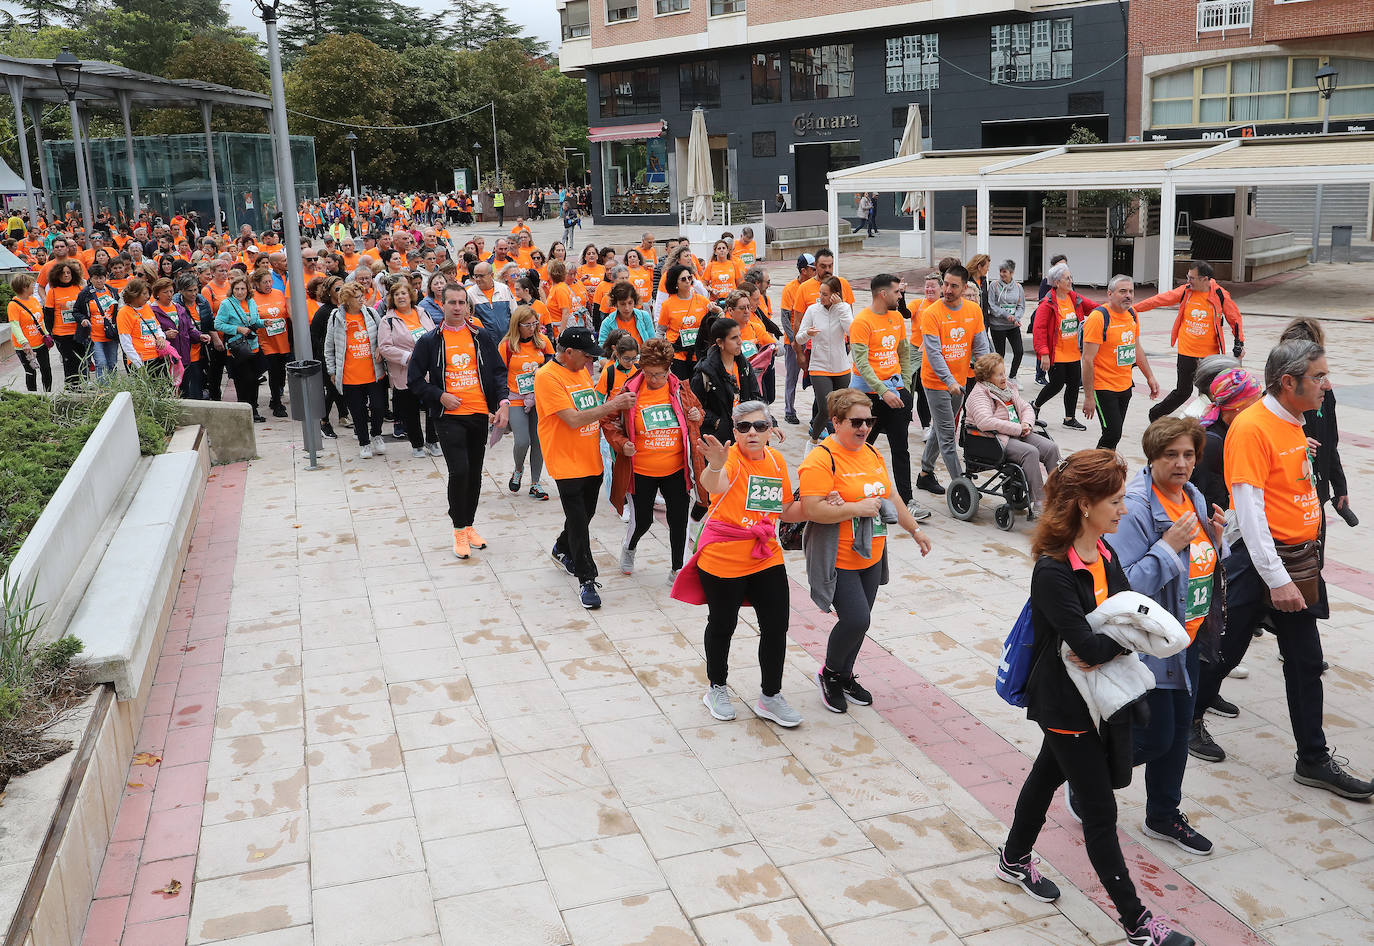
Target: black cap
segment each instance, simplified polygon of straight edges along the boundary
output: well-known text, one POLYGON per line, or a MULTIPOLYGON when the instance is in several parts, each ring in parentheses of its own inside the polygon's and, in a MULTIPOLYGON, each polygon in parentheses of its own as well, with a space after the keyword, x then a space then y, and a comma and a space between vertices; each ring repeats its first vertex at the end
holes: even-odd
POLYGON ((600 355, 601 351, 590 329, 583 327, 572 327, 563 331, 557 339, 557 343, 560 348, 578 350, 594 357, 600 355))

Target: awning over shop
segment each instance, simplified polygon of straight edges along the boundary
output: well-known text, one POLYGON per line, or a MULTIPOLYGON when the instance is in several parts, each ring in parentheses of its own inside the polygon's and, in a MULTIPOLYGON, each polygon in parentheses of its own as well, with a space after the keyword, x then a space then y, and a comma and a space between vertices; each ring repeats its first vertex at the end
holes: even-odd
POLYGON ((666 127, 666 122, 660 120, 656 122, 594 127, 590 128, 588 134, 588 140, 592 142, 599 142, 656 138, 660 136, 666 127))

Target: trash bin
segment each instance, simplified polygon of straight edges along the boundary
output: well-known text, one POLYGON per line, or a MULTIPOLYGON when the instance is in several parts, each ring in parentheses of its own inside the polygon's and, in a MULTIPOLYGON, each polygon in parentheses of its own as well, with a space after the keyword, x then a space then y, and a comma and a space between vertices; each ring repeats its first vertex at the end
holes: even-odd
POLYGON ((318 421, 324 414, 323 366, 321 360, 312 359, 290 362, 287 366, 290 418, 297 421, 303 420, 303 409, 309 398, 312 417, 318 421))
POLYGON ((1337 225, 1331 227, 1331 235, 1329 261, 1333 262, 1337 248, 1344 248, 1347 263, 1351 262, 1352 237, 1353 227, 1349 225, 1337 225))

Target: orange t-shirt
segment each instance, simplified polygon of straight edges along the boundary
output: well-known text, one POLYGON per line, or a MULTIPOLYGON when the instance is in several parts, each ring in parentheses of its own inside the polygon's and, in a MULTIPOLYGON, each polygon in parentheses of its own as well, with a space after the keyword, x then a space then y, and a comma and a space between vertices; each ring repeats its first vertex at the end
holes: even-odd
POLYGON ((605 267, 599 264, 583 264, 577 268, 576 278, 588 293, 592 293, 603 280, 605 275, 605 267))
POLYGON ((898 346, 906 334, 906 326, 899 310, 891 309, 880 316, 869 308, 864 308, 854 319, 849 328, 849 336, 852 344, 866 345, 869 365, 880 380, 886 381, 900 375, 900 360, 898 346))
POLYGON ((544 356, 532 340, 519 343, 517 350, 512 351, 507 343, 503 341, 500 350, 507 367, 507 387, 512 396, 518 395, 522 397, 534 393, 534 375, 544 362, 544 356))
MULTIPOLYGON (((765 447, 764 455, 758 461, 748 458, 737 444, 731 444, 723 471, 729 485, 725 493, 712 495, 709 516, 716 521, 750 529, 759 522, 767 522, 775 526, 785 505, 793 500, 790 478, 785 459, 776 449, 765 447)), ((775 536, 769 543, 770 554, 765 558, 753 558, 754 539, 713 542, 701 548, 698 566, 715 577, 726 578, 743 577, 783 563, 782 549, 775 536)))
POLYGON ((623 389, 626 383, 640 373, 638 365, 634 365, 627 371, 617 362, 613 363, 607 362, 603 367, 594 385, 594 389, 600 397, 600 403, 603 403, 616 393, 623 389))
MULTIPOLYGON (((1218 560, 1217 553, 1199 520, 1190 539, 1189 552, 1189 567, 1185 600, 1185 627, 1190 639, 1194 639, 1210 608, 1212 597, 1212 580, 1218 560)), ((1185 501, 1180 504, 1173 503, 1156 486, 1153 491, 1166 515, 1175 522, 1188 512, 1197 512, 1185 494, 1185 501)))
POLYGON ((592 295, 592 302, 594 307, 602 313, 608 313, 612 311, 613 307, 609 301, 609 295, 614 284, 608 280, 603 280, 597 287, 595 291, 592 295))
POLYGON ((1263 489, 1266 518, 1273 538, 1284 544, 1299 544, 1316 538, 1320 532, 1322 515, 1305 434, 1303 427, 1278 416, 1261 400, 1243 411, 1231 425, 1225 440, 1224 469, 1228 489, 1234 490, 1235 484, 1248 484, 1263 489))
POLYGON ((122 335, 128 334, 135 350, 144 363, 159 358, 155 337, 159 327, 150 304, 145 304, 141 309, 135 310, 126 305, 121 305, 116 317, 118 331, 122 335))
MULTIPOLYGON (((665 298, 660 308, 658 324, 666 330, 665 338, 671 343, 680 339, 684 348, 690 348, 696 344, 698 332, 709 308, 709 301, 693 292, 686 300, 676 295, 670 295, 665 298)), ((677 352, 674 357, 678 360, 687 360, 687 352, 677 352)))
MULTIPOLYGON (((1090 563, 1084 563, 1092 577, 1094 596, 1096 606, 1101 606, 1108 597, 1108 585, 1105 566, 1105 560, 1099 551, 1097 559, 1090 563)), ((1054 730, 1058 732, 1069 732, 1062 730, 1054 730)))
MULTIPOLYGON (((808 453, 798 469, 801 496, 825 496, 835 490, 846 503, 894 495, 894 488, 882 458, 871 446, 865 444, 857 451, 848 450, 833 435, 808 453)), ((880 561, 885 547, 887 525, 880 516, 874 518, 871 556, 865 558, 853 549, 855 519, 840 521, 836 569, 861 570, 880 561)))
POLYGON ((671 402, 669 388, 666 383, 655 391, 646 382, 639 387, 633 412, 634 418, 633 440, 637 450, 631 459, 634 473, 654 477, 663 477, 682 471, 685 460, 682 439, 682 424, 671 402))
MULTIPOLYGON (((818 300, 820 285, 817 278, 813 277, 798 285, 793 301, 792 311, 803 314, 813 304, 818 300)), ((842 287, 841 294, 844 301, 852 306, 856 303, 851 286, 846 279, 839 277, 842 287)))
POLYGON ((652 288, 652 270, 645 268, 635 268, 629 270, 626 278, 635 288, 639 296, 639 300, 642 302, 648 299, 652 288))
POLYGON ((595 421, 580 427, 571 427, 557 415, 566 409, 587 410, 599 404, 590 376, 585 369, 573 372, 555 360, 547 363, 536 372, 534 386, 539 417, 538 433, 546 467, 554 480, 597 476, 603 472, 600 448, 600 423, 595 421))
POLYGON ((720 299, 727 295, 736 288, 742 274, 736 262, 729 260, 723 262, 714 260, 706 264, 703 279, 713 298, 720 299))
POLYGON ((1079 361, 1081 357, 1078 340, 1079 319, 1077 309, 1071 296, 1056 294, 1059 323, 1059 330, 1052 356, 1053 363, 1074 362, 1079 361))
MULTIPOLYGON (((107 284, 106 289, 95 296, 88 304, 88 317, 90 321, 91 338, 98 342, 118 341, 107 337, 104 327, 103 315, 109 313, 110 309, 114 308, 117 314, 119 299, 116 293, 111 290, 107 284)), ((191 352, 191 361, 197 360, 199 349, 199 344, 193 344, 191 352)))
POLYGON ((611 330, 618 329, 626 331, 634 338, 641 348, 646 340, 642 338, 638 326, 638 321, 633 312, 628 320, 622 320, 617 311, 614 310, 607 316, 615 321, 611 330))
MULTIPOLYGON (((964 299, 958 310, 951 310, 942 299, 931 302, 920 314, 921 334, 936 336, 940 339, 942 355, 949 370, 956 382, 969 377, 972 343, 977 334, 984 331, 983 313, 977 304, 964 299)), ((929 389, 946 390, 945 383, 936 373, 928 360, 923 360, 921 375, 922 385, 929 389)))
POLYGON ((444 411, 451 415, 471 415, 488 413, 486 396, 481 388, 474 337, 470 325, 456 330, 444 326, 442 333, 445 363, 445 391, 459 398, 461 403, 458 408, 444 411))
POLYGON ((756 241, 750 241, 747 242, 736 240, 731 254, 731 258, 746 268, 754 263, 756 259, 756 241))
POLYGON ((1099 345, 1093 364, 1093 389, 1115 392, 1125 391, 1133 386, 1132 373, 1136 358, 1137 324, 1133 312, 1118 314, 1113 312, 1108 320, 1104 314, 1111 311, 1104 306, 1099 306, 1084 321, 1083 344, 1095 343, 1099 345))
POLYGON ((346 332, 346 343, 344 367, 342 373, 342 383, 346 385, 361 385, 373 383, 376 379, 375 367, 370 339, 362 312, 355 315, 345 312, 346 332))
POLYGON ((257 330, 261 347, 264 354, 287 354, 290 350, 290 344, 287 332, 288 309, 285 295, 279 290, 274 289, 266 294, 254 292, 253 299, 257 306, 260 319, 265 323, 265 327, 257 330))
POLYGON ((560 326, 576 309, 585 308, 585 292, 579 284, 565 282, 555 284, 549 292, 547 304, 549 322, 560 326))
POLYGON ((42 327, 41 309, 36 298, 30 298, 22 301, 12 298, 7 307, 8 321, 19 325, 30 348, 42 348, 44 331, 42 327))
POLYGON ((210 304, 212 315, 217 316, 221 304, 230 296, 230 283, 226 280, 223 287, 219 287, 212 281, 206 284, 200 293, 210 304))
POLYGON ((763 348, 776 342, 756 314, 751 314, 750 318, 741 329, 741 354, 747 359, 751 358, 763 348))
POLYGON ((79 315, 75 311, 75 301, 81 290, 79 286, 59 286, 53 285, 48 290, 45 300, 45 307, 53 309, 55 314, 52 334, 56 336, 68 336, 75 334, 79 315))
POLYGON ((647 268, 651 270, 657 263, 657 252, 656 245, 646 248, 641 245, 636 247, 647 268))
POLYGON ((1183 305, 1183 320, 1177 339, 1177 351, 1179 355, 1201 358, 1220 353, 1216 333, 1214 329, 1215 309, 1206 293, 1199 293, 1189 290, 1183 305))

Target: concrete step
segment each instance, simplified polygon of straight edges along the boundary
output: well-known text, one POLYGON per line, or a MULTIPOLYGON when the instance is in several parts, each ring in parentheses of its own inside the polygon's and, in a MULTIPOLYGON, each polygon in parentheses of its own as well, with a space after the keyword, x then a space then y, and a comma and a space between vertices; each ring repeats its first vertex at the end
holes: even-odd
POLYGON ((1273 250, 1281 250, 1292 246, 1296 241, 1296 235, 1292 232, 1281 233, 1245 239, 1245 247, 1247 255, 1252 255, 1273 250))
MULTIPOLYGON (((828 229, 826 224, 816 225, 781 227, 770 227, 774 236, 774 241, 803 239, 824 238, 828 229)), ((841 225, 843 229, 849 226, 842 221, 841 225)))
MULTIPOLYGON (((769 260, 793 260, 802 252, 813 253, 817 250, 828 246, 828 237, 824 233, 813 238, 773 241, 768 244, 765 258, 769 260)), ((842 252, 863 250, 865 237, 861 234, 850 234, 842 232, 839 239, 839 247, 830 247, 842 252)))

